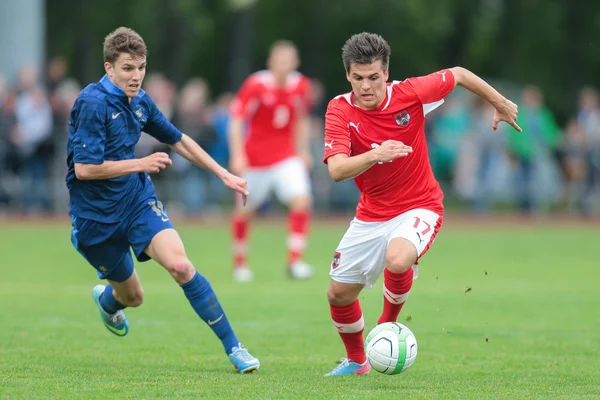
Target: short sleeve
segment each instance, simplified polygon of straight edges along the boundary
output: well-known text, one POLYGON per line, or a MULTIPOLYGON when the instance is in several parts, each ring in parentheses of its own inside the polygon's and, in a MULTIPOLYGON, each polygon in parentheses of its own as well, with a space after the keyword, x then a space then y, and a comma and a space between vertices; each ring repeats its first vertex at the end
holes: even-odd
POLYGON ((425 76, 410 78, 405 82, 413 87, 413 89, 419 98, 422 104, 428 104, 438 102, 448 95, 455 88, 455 81, 453 73, 449 69, 445 69, 425 76))
POLYGON ((238 118, 243 118, 247 117, 250 112, 251 105, 253 102, 256 85, 253 78, 251 77, 246 79, 238 91, 235 97, 230 106, 230 111, 233 117, 238 118))
POLYGON ((350 155, 351 149, 351 141, 347 121, 343 112, 332 103, 336 100, 333 100, 329 103, 325 117, 325 132, 324 153, 323 162, 327 164, 328 158, 336 154, 343 154, 350 155))
POLYGON ((73 162, 87 164, 102 164, 104 161, 104 157, 106 137, 106 106, 103 102, 93 98, 81 98, 77 100, 72 121, 75 127, 72 138, 73 152, 73 162))
POLYGON ((149 112, 148 120, 144 126, 143 131, 154 137, 159 141, 166 144, 171 145, 175 144, 181 140, 183 134, 163 115, 150 97, 146 93, 145 98, 149 112))

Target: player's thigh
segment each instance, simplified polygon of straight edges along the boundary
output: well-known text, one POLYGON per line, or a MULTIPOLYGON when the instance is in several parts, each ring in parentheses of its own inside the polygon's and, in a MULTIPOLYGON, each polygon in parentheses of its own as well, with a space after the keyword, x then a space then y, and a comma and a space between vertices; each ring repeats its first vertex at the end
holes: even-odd
POLYGON ((360 284, 367 288, 371 288, 383 271, 385 264, 385 251, 387 245, 381 223, 365 223, 354 219, 336 249, 330 269, 330 275, 331 279, 337 282, 349 284, 360 284))
POLYGON ((129 224, 128 231, 129 242, 137 258, 141 262, 153 259, 166 269, 179 284, 184 283, 191 279, 195 271, 188 259, 181 239, 170 220, 163 204, 155 198, 150 198, 133 216, 129 224))
POLYGON ((171 229, 175 229, 167 213, 166 207, 160 201, 153 197, 148 199, 137 211, 133 213, 128 223, 127 230, 127 237, 136 258, 141 262, 148 261, 151 257, 146 250, 154 239, 160 232, 171 229))
POLYGON ((162 230, 155 235, 144 250, 144 254, 148 257, 154 260, 166 269, 171 275, 180 285, 185 283, 192 279, 196 271, 186 254, 183 243, 177 231, 173 228, 162 230))
POLYGON ((402 214, 390 221, 390 228, 386 236, 388 244, 386 254, 386 262, 394 272, 403 272, 415 264, 429 249, 441 227, 443 219, 441 216, 429 210, 423 209, 415 209, 402 214))
POLYGON ((296 157, 292 157, 278 164, 274 169, 274 189, 277 196, 280 201, 285 204, 291 205, 292 202, 299 203, 297 208, 307 208, 310 206, 311 188, 309 173, 307 168, 300 158, 296 157))
POLYGON ((116 282, 123 282, 130 278, 134 271, 134 265, 126 235, 122 228, 121 224, 104 224, 94 221, 77 218, 73 222, 73 229, 71 235, 71 240, 74 246, 83 257, 95 268, 100 279, 107 279, 116 282))
POLYGON ((272 167, 267 167, 265 168, 249 168, 243 176, 246 180, 248 184, 248 190, 250 194, 247 200, 246 206, 242 207, 241 195, 236 193, 236 208, 240 211, 252 212, 259 208, 264 203, 267 201, 274 185, 274 175, 272 167))

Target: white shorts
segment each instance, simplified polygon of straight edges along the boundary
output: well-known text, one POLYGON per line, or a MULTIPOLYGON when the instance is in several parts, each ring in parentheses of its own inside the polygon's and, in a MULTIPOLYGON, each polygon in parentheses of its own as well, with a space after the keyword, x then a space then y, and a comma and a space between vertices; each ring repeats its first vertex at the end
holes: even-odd
POLYGON ((290 157, 274 165, 262 168, 251 168, 247 170, 244 176, 248 183, 248 189, 250 193, 246 206, 251 210, 255 210, 266 201, 273 191, 282 203, 286 204, 293 198, 300 196, 310 196, 311 189, 308 171, 305 165, 301 159, 297 157, 290 157))
MULTIPOLYGON (((329 274, 333 280, 343 283, 362 284, 367 288, 371 288, 383 272, 386 265, 386 250, 391 240, 395 238, 403 238, 414 244, 419 257, 425 254, 434 240, 441 226, 443 218, 434 212, 424 209, 415 209, 404 213, 390 220, 382 222, 365 222, 354 218, 336 250, 329 274)), ((418 276, 417 262, 413 267, 415 280, 418 276)))

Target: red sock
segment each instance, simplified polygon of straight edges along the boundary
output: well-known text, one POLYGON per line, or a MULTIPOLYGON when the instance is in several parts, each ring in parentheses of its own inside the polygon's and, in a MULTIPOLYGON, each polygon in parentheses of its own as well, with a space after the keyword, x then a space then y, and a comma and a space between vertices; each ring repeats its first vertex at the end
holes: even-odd
POLYGON ((412 286, 413 280, 413 269, 411 268, 404 272, 399 274, 391 272, 386 268, 384 271, 384 282, 383 293, 384 297, 383 304, 383 312, 378 321, 378 325, 385 322, 396 322, 399 314, 408 296, 412 286))
POLYGON ((246 218, 238 216, 233 216, 232 221, 233 246, 234 256, 234 268, 240 268, 246 266, 247 258, 247 248, 248 226, 248 222, 246 218))
POLYGON ((306 211, 291 211, 288 216, 288 262, 290 266, 295 262, 301 259, 306 246, 306 238, 310 222, 310 213, 306 211))
POLYGON ((347 354, 347 358, 357 363, 362 364, 367 360, 364 351, 364 341, 363 337, 364 325, 364 320, 360 304, 358 300, 349 305, 340 307, 329 305, 333 323, 337 330, 345 346, 347 354))

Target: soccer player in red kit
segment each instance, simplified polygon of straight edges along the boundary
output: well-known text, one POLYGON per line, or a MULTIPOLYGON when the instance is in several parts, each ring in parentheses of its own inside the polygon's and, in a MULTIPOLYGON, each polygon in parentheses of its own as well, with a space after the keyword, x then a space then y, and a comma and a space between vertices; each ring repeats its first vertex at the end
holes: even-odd
POLYGON ((505 121, 521 132, 516 122, 517 106, 473 73, 461 67, 446 69, 424 76, 398 81, 388 82, 388 64, 391 51, 388 44, 381 36, 370 33, 359 33, 346 40, 342 54, 347 79, 352 87, 352 92, 335 97, 329 104, 326 114, 324 162, 328 165, 330 175, 337 182, 353 178, 361 193, 356 215, 335 251, 330 271, 331 281, 328 291, 328 297, 332 319, 346 349, 346 357, 327 376, 360 375, 370 372, 370 366, 366 360, 363 341, 364 321, 358 297, 363 288, 370 288, 383 272, 383 311, 377 323, 395 322, 417 276, 417 262, 429 248, 442 225, 443 213, 443 193, 433 174, 429 161, 424 131, 425 115, 443 102, 443 98, 459 85, 490 102, 496 109, 492 124, 495 130, 500 121, 505 121))
POLYGON ((234 263, 233 276, 236 281, 245 282, 252 280, 253 274, 247 263, 247 248, 249 219, 274 191, 280 201, 288 206, 288 271, 290 278, 307 279, 313 275, 313 268, 302 260, 310 220, 311 202, 311 190, 308 170, 311 164, 308 139, 308 117, 310 80, 295 70, 299 65, 297 49, 292 42, 282 40, 273 44, 267 62, 268 69, 254 73, 245 80, 232 104, 232 118, 230 126, 230 169, 248 180, 248 190, 252 193, 245 208, 238 202, 232 218, 232 230, 234 245, 234 263))

